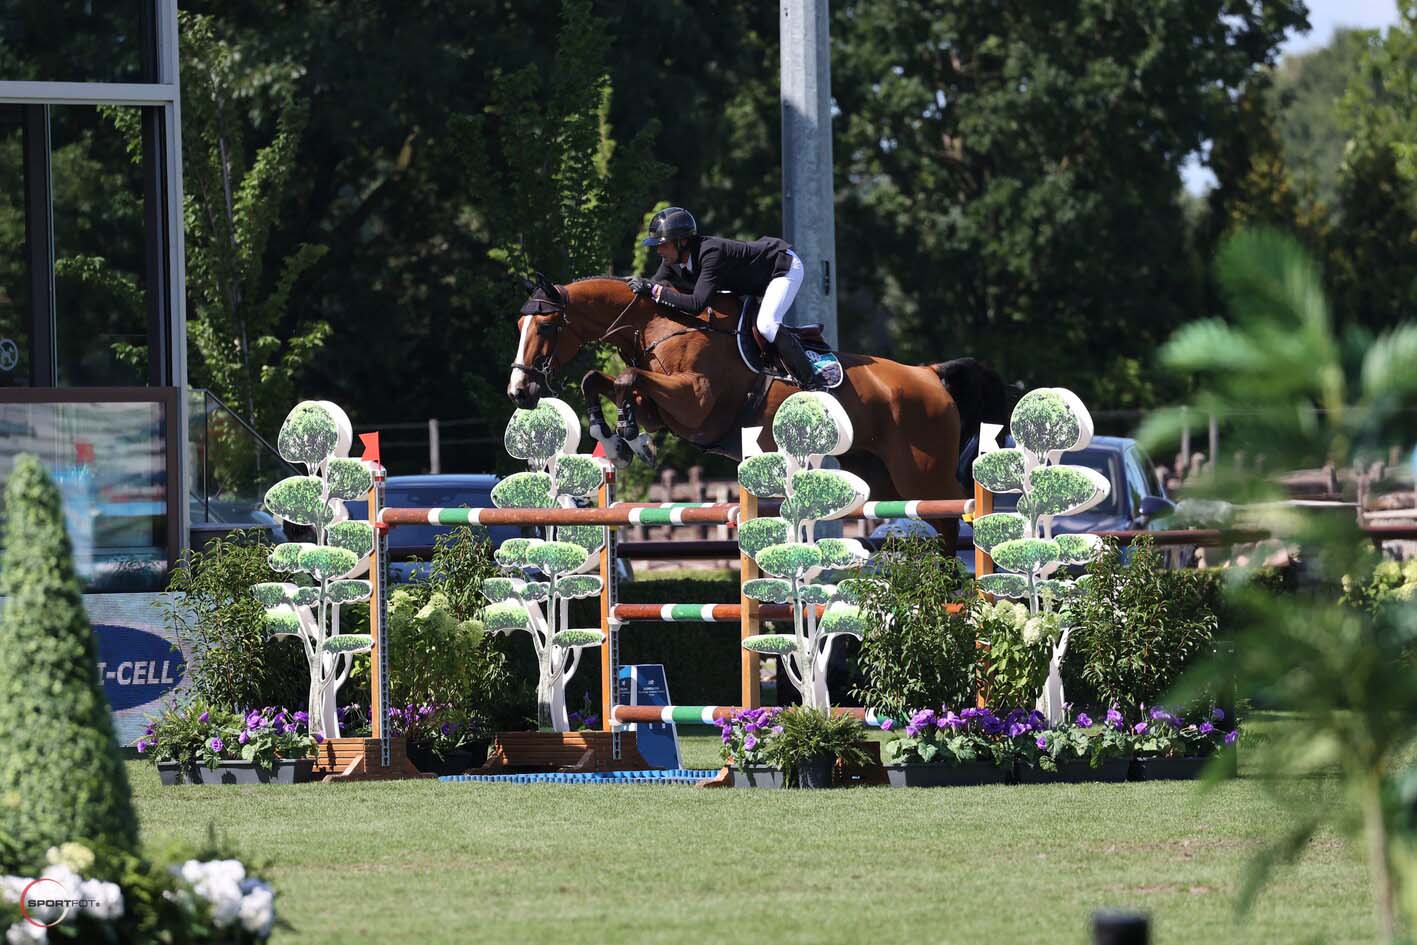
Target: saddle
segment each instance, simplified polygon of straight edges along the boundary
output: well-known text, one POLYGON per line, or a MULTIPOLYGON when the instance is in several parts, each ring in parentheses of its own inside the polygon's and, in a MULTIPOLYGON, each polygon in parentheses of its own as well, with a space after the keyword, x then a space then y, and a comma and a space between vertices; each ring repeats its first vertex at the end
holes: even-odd
MULTIPOLYGON (((757 330, 756 321, 761 299, 751 296, 745 296, 740 298, 741 308, 737 332, 737 345, 741 359, 747 368, 755 374, 795 384, 791 373, 757 330)), ((823 324, 793 326, 782 324, 778 330, 792 332, 797 336, 824 386, 831 390, 841 384, 845 374, 838 359, 822 334, 823 324)))

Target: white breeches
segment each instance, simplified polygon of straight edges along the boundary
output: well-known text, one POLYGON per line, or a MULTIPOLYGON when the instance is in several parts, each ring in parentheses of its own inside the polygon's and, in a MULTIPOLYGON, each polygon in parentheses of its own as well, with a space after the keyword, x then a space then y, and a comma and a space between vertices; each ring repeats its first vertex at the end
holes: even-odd
POLYGON ((798 292, 804 277, 804 267, 799 257, 790 250, 791 264, 787 273, 770 281, 763 294, 756 320, 757 330, 768 343, 773 343, 780 327, 798 292))

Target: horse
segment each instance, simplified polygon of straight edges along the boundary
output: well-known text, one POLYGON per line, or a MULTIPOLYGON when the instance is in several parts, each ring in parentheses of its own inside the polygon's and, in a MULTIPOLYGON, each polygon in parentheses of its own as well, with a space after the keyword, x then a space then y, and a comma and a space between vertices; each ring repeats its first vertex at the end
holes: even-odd
MULTIPOLYGON (((736 347, 740 300, 727 294, 716 297, 703 313, 687 313, 633 294, 624 280, 597 276, 558 286, 538 273, 536 281, 520 280, 531 294, 517 319, 519 342, 506 393, 518 407, 533 408, 553 384, 552 377, 588 344, 604 343, 614 347, 627 367, 617 378, 593 369, 581 381, 592 436, 613 448, 600 401, 606 397, 621 409, 619 436, 633 439, 638 421, 650 432, 666 429, 702 449, 741 459, 741 428, 762 426, 759 447, 772 450, 771 420, 778 407, 799 388, 787 381, 765 379, 745 366, 736 347)), ((980 421, 1007 423, 1007 389, 1000 375, 971 357, 918 367, 868 355, 841 353, 844 381, 832 393, 845 409, 855 431, 852 449, 838 458, 842 467, 866 480, 873 500, 965 498, 968 473, 958 469, 960 448, 979 432, 980 421)), ((943 532, 955 533, 957 522, 940 522, 943 532)))

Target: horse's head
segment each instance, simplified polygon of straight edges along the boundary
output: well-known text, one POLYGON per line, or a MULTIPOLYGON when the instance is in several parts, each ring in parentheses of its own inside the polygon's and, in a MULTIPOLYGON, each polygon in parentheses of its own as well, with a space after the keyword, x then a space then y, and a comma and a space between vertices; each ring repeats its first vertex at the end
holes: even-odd
POLYGON ((568 327, 566 309, 568 298, 566 291, 537 272, 535 282, 524 279, 519 280, 531 295, 521 308, 518 320, 519 343, 507 390, 508 397, 520 408, 534 408, 543 394, 550 389, 552 375, 578 353, 584 342, 568 327))

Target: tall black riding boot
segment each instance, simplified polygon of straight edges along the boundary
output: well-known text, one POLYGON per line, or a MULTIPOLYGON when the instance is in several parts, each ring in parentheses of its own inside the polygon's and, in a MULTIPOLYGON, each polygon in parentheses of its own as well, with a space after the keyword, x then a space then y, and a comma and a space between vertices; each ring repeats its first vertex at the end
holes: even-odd
POLYGON ((817 378, 811 362, 802 346, 796 333, 781 327, 774 342, 785 366, 789 369, 800 388, 805 391, 824 390, 823 386, 817 378))

